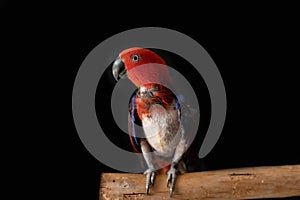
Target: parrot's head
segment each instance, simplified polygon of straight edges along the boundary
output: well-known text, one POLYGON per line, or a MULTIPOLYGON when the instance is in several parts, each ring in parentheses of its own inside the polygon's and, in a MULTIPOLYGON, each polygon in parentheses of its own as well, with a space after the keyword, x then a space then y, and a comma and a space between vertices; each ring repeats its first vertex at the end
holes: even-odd
POLYGON ((141 87, 142 85, 149 84, 159 84, 166 85, 170 84, 171 80, 166 62, 156 53, 148 49, 144 48, 134 47, 135 48, 130 48, 122 51, 113 63, 112 68, 114 78, 118 81, 118 80, 127 76, 137 87, 141 87))

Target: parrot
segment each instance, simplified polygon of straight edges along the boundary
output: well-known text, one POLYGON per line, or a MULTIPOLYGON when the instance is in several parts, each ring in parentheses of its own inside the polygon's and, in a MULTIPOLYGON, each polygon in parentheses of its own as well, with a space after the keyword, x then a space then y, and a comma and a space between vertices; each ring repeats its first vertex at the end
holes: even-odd
POLYGON ((180 100, 182 97, 175 95, 172 89, 172 79, 170 75, 166 61, 155 52, 150 49, 139 47, 133 47, 122 50, 112 64, 112 74, 117 82, 121 79, 128 78, 137 88, 129 100, 128 115, 128 130, 130 137, 130 141, 135 152, 140 152, 146 164, 147 169, 144 173, 146 176, 146 194, 149 195, 149 188, 154 184, 155 178, 158 173, 167 173, 166 187, 169 187, 170 197, 172 197, 175 187, 177 175, 183 173, 187 172, 186 161, 182 158, 186 155, 189 142, 188 136, 185 131, 185 128, 182 122, 182 106, 180 100), (135 133, 135 124, 142 127, 144 138, 138 138, 135 133))

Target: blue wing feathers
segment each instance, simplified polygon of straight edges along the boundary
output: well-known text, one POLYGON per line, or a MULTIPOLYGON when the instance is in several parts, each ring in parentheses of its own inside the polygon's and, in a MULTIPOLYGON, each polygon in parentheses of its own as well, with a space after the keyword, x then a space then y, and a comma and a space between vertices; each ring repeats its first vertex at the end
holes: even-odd
POLYGON ((132 135, 134 139, 135 144, 137 147, 141 147, 139 145, 139 142, 138 142, 135 130, 135 120, 136 104, 136 94, 134 94, 131 99, 131 119, 132 131, 132 135))

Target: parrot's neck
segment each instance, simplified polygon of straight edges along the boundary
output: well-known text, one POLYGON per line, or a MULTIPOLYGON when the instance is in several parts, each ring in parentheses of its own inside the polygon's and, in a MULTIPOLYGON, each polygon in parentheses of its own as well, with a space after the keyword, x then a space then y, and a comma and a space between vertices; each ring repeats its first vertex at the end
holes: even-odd
POLYGON ((168 87, 173 84, 169 73, 168 66, 167 66, 163 64, 155 63, 151 63, 149 64, 144 64, 127 70, 127 74, 132 83, 134 83, 137 87, 141 87, 149 84, 152 85, 157 85, 159 84, 164 85, 168 87))

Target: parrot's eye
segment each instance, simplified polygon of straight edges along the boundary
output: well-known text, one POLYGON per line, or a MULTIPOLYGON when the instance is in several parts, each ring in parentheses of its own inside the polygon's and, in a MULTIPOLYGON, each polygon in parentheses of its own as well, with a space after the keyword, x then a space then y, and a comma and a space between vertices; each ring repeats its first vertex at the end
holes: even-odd
POLYGON ((133 62, 138 62, 140 59, 139 55, 136 54, 131 57, 131 58, 133 62))

